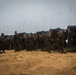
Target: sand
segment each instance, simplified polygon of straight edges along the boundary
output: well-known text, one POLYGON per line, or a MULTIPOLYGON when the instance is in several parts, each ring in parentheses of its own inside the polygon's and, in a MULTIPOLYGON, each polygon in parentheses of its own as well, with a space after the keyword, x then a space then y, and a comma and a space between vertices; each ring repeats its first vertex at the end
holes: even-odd
POLYGON ((23 51, 18 52, 14 52, 14 50, 6 50, 6 53, 4 54, 0 54, 0 75, 76 75, 76 53, 69 52, 66 54, 60 54, 57 52, 49 53, 45 51, 41 52, 43 51, 32 51, 30 52, 25 50, 23 51))

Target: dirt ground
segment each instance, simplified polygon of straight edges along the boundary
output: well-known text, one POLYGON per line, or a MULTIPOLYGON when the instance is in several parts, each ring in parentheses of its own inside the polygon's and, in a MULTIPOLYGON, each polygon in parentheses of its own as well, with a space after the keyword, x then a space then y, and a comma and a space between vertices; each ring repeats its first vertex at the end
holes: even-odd
POLYGON ((25 50, 25 51, 18 52, 14 52, 14 50, 6 50, 6 53, 4 54, 0 54, 0 75, 76 75, 76 53, 71 53, 73 52, 69 53, 69 52, 66 54, 60 54, 57 52, 50 53, 43 51, 45 52, 37 51, 32 51, 30 52, 25 50))

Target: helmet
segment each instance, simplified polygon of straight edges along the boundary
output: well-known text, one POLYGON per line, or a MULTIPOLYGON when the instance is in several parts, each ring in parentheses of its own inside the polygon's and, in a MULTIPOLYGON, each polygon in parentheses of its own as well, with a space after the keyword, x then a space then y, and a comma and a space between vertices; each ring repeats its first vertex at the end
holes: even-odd
POLYGON ((4 36, 4 33, 1 33, 1 36, 4 36))

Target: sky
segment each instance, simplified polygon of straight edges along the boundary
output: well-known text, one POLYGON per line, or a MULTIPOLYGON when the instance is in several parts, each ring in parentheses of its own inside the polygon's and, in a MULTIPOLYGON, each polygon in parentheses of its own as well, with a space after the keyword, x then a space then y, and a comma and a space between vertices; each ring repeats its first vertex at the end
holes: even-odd
POLYGON ((34 33, 38 31, 46 31, 50 29, 51 28, 56 28, 60 27, 61 28, 66 29, 69 24, 72 25, 76 25, 76 0, 0 0, 0 34, 3 33, 7 35, 9 35, 14 34, 14 30, 15 31, 19 32, 17 33, 24 32, 30 33, 30 32, 34 33))

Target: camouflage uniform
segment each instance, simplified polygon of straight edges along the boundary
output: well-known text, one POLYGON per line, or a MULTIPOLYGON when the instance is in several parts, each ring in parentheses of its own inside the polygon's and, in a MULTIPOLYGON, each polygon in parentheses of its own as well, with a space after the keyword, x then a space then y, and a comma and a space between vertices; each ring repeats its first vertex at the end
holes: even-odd
POLYGON ((68 29, 68 34, 67 39, 68 37, 68 47, 71 47, 72 43, 72 33, 69 27, 68 29))
POLYGON ((64 35, 63 30, 60 30, 57 34, 57 41, 58 49, 60 53, 64 53, 64 35))
POLYGON ((49 32, 45 37, 45 46, 46 50, 50 53, 53 48, 53 43, 52 34, 49 32))
POLYGON ((14 39, 14 43, 15 51, 20 51, 21 49, 20 38, 19 34, 16 32, 15 31, 14 39))
POLYGON ((3 32, 0 37, 0 51, 1 53, 1 49, 4 54, 5 52, 5 38, 3 32))

